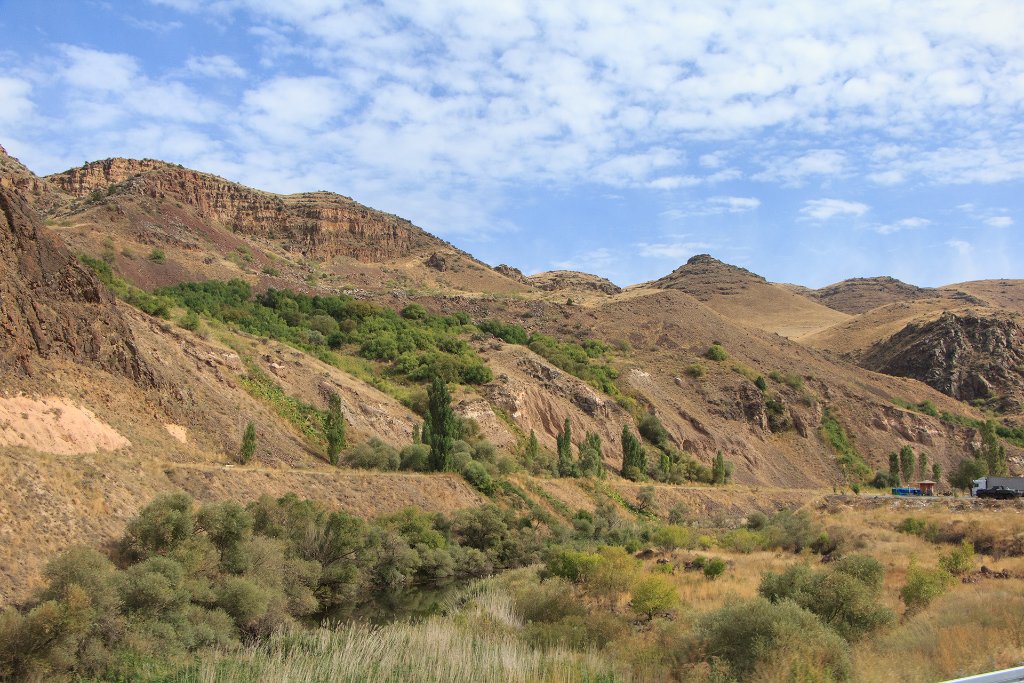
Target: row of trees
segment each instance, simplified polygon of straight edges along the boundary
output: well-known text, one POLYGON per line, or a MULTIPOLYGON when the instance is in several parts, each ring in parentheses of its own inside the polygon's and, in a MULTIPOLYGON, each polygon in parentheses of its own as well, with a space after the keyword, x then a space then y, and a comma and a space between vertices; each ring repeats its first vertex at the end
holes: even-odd
MULTIPOLYGON (((322 416, 323 427, 322 436, 326 444, 327 461, 334 466, 338 466, 339 456, 346 443, 346 423, 341 410, 341 400, 337 393, 331 392, 328 398, 328 409, 322 416)), ((254 457, 257 446, 257 437, 255 421, 249 420, 246 425, 239 450, 238 459, 241 464, 247 464, 254 457)))

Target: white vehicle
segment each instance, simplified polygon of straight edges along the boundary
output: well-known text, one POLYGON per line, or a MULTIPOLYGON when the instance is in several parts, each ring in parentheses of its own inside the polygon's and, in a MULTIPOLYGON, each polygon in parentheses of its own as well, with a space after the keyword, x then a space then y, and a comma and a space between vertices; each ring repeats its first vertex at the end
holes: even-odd
POLYGON ((1016 492, 1018 496, 1024 495, 1024 477, 985 477, 972 481, 972 487, 971 494, 973 498, 979 496, 979 491, 984 492, 997 487, 1016 492))

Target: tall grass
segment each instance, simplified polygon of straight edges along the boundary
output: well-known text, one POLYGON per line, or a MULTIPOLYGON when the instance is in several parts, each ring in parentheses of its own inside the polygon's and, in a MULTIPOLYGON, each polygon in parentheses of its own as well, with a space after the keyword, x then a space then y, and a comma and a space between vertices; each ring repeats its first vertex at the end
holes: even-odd
POLYGON ((455 613, 418 622, 399 622, 380 627, 356 623, 281 633, 262 643, 211 655, 173 679, 182 683, 246 683, 259 681, 304 682, 366 681, 422 683, 566 683, 578 681, 599 682, 623 680, 606 660, 593 652, 576 652, 561 648, 536 648, 523 641, 517 634, 522 625, 509 593, 483 583, 455 613))

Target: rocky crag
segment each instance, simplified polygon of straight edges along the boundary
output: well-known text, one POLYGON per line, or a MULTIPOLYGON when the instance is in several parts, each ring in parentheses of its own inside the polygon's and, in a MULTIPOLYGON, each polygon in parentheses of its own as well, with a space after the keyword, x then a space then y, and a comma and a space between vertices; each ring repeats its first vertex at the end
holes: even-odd
POLYGON ((966 402, 983 401, 990 407, 1006 412, 1019 412, 1024 406, 1024 328, 1017 316, 984 316, 970 313, 958 314, 946 312, 934 320, 923 323, 912 323, 888 339, 874 345, 861 358, 861 365, 878 372, 917 379, 950 396, 966 402))

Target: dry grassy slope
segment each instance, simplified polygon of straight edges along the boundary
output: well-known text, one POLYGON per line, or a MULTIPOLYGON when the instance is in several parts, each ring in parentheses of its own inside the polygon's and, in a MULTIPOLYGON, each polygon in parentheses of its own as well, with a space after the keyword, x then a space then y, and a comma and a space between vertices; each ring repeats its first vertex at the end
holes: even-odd
POLYGON ((46 182, 73 199, 49 214, 72 248, 97 256, 105 252, 134 284, 148 287, 195 279, 243 277, 267 286, 388 288, 403 287, 497 293, 527 291, 529 287, 500 273, 401 218, 365 207, 346 197, 326 192, 278 195, 248 188, 217 177, 153 160, 108 159, 47 177, 46 182), (160 265, 145 258, 155 246, 164 250, 167 260, 160 265))
POLYGON ((812 301, 786 286, 769 283, 763 278, 744 269, 725 264, 707 255, 691 257, 688 262, 663 278, 637 286, 636 289, 673 289, 685 292, 734 322, 793 338, 817 332, 846 320, 848 315, 812 301))
MULTIPOLYGON (((972 430, 952 427, 937 420, 897 408, 892 399, 931 400, 942 410, 977 416, 974 410, 915 381, 872 373, 779 336, 735 323, 679 290, 631 289, 605 300, 604 305, 570 306, 516 299, 500 300, 424 299, 423 303, 438 310, 467 310, 474 318, 497 317, 518 322, 532 330, 577 339, 593 338, 630 346, 629 352, 615 354, 614 363, 621 371, 620 384, 657 413, 677 443, 707 464, 719 449, 736 464, 736 479, 743 483, 788 487, 832 485, 838 476, 833 455, 822 442, 818 432, 824 405, 832 408, 855 439, 859 449, 875 467, 885 467, 887 454, 908 442, 925 451, 947 468, 969 452, 969 444, 975 437, 972 430), (799 373, 816 401, 809 406, 800 390, 769 380, 769 393, 783 397, 796 429, 776 434, 768 429, 763 397, 737 369, 766 376, 773 370, 799 373), (702 358, 712 340, 723 341, 731 358, 720 364, 702 358), (687 367, 700 362, 708 371, 698 380, 687 374, 687 367)), ((537 403, 531 425, 541 425, 537 432, 553 441, 553 429, 572 406, 537 403)), ((613 418, 607 443, 606 459, 616 467, 621 456, 614 431, 622 423, 613 418)), ((538 383, 531 372, 516 381, 538 383)))
POLYGON ((887 339, 912 323, 921 324, 936 319, 946 310, 958 314, 974 313, 982 315, 999 313, 999 309, 960 303, 947 298, 930 298, 907 302, 890 303, 867 311, 834 326, 811 335, 800 337, 800 342, 814 348, 831 351, 855 358, 873 345, 887 339))
POLYGON ((942 288, 966 293, 984 301, 989 305, 1024 314, 1024 280, 1015 279, 999 279, 997 280, 985 280, 965 282, 951 285, 942 288))
POLYGON ((797 292, 811 299, 839 311, 855 315, 892 303, 914 301, 920 299, 943 297, 952 297, 957 293, 918 287, 887 276, 867 278, 853 278, 814 290, 803 288, 797 292))

